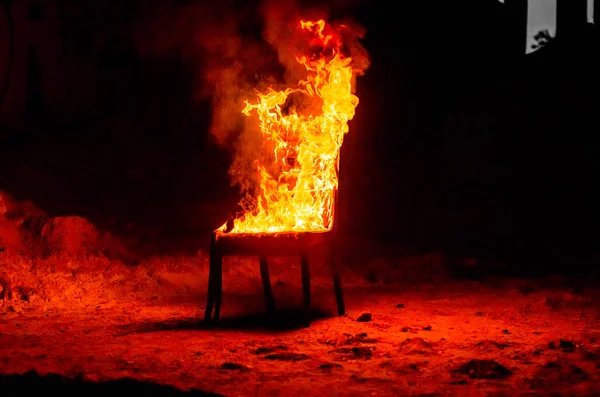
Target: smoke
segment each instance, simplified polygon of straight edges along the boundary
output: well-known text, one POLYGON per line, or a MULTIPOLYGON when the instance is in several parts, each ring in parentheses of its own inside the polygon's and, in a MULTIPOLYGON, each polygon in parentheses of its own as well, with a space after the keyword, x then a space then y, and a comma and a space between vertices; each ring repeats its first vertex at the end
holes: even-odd
MULTIPOLYGON (((196 99, 210 101, 212 108, 210 132, 216 144, 231 151, 234 155, 230 170, 231 182, 250 195, 257 178, 253 161, 261 151, 262 139, 256 118, 246 116, 241 113, 246 100, 252 101, 256 96, 256 91, 264 92, 267 87, 280 88, 284 86, 293 86, 306 75, 306 68, 297 62, 296 57, 302 45, 308 45, 299 33, 299 20, 304 19, 327 19, 331 12, 358 4, 357 0, 332 1, 326 8, 317 2, 305 2, 301 5, 295 1, 264 0, 259 3, 230 0, 211 0, 181 7, 168 4, 160 9, 155 7, 143 20, 152 21, 149 27, 141 23, 140 51, 149 55, 180 53, 197 77, 196 88, 196 99)), ((357 69, 364 70, 368 67, 368 56, 356 40, 364 35, 364 30, 347 18, 343 23, 349 27, 354 37, 348 38, 350 55, 354 57, 357 69)))

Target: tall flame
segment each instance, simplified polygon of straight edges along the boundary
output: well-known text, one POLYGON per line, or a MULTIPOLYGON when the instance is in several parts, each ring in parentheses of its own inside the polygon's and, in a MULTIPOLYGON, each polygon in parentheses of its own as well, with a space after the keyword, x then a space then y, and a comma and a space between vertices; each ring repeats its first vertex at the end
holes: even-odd
MULTIPOLYGON (((310 49, 307 54, 296 55, 296 60, 306 68, 307 77, 299 82, 297 87, 279 91, 269 88, 266 93, 257 93, 257 103, 247 102, 243 112, 247 117, 255 114, 258 118, 263 139, 263 155, 253 163, 261 181, 254 207, 235 220, 231 233, 250 233, 254 234, 309 231, 318 232, 330 230, 333 225, 334 202, 338 186, 338 160, 344 136, 348 131, 348 121, 352 119, 359 101, 352 91, 353 76, 352 58, 343 54, 343 44, 340 34, 320 21, 300 21, 300 28, 310 41, 310 49), (309 107, 300 112, 289 104, 298 96, 308 98, 309 107)), ((226 223, 219 230, 224 231, 228 229, 226 223)))

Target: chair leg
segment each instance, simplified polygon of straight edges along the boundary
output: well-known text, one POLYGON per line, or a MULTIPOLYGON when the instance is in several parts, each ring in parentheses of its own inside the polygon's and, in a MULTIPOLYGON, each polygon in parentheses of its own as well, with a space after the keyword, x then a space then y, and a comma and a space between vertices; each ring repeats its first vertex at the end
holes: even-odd
POLYGON ((216 273, 215 264, 216 257, 215 256, 215 249, 212 243, 210 250, 209 267, 208 283, 207 296, 207 300, 205 310, 204 319, 205 323, 210 321, 213 313, 213 307, 214 309, 216 287, 215 283, 216 281, 215 277, 216 273))
POLYGON ((219 252, 215 256, 215 302, 214 321, 218 323, 220 316, 220 312, 222 297, 223 270, 223 258, 219 252))
POLYGON ((303 297, 304 307, 306 311, 307 315, 310 315, 311 299, 311 287, 310 276, 309 259, 307 254, 301 254, 301 269, 302 277, 303 297))
POLYGON ((259 256, 260 270, 264 293, 265 301, 268 315, 274 314, 275 310, 274 300, 272 291, 267 257, 265 256, 259 256))
POLYGON ((341 277, 338 270, 336 254, 334 249, 332 247, 330 255, 330 261, 333 275, 333 279, 338 313, 339 317, 345 315, 345 307, 342 286, 341 277))

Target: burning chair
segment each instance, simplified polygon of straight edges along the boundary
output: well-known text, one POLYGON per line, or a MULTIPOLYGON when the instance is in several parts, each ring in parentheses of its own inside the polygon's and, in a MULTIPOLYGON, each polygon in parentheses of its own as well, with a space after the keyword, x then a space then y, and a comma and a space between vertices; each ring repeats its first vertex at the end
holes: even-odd
POLYGON ((207 302, 205 312, 205 321, 218 320, 220 316, 220 309, 222 297, 222 287, 223 257, 228 256, 255 256, 259 257, 260 270, 265 297, 265 301, 268 313, 273 315, 275 307, 271 286, 268 263, 268 256, 300 256, 304 308, 309 314, 311 302, 310 290, 311 291, 309 260, 310 255, 319 251, 324 251, 328 254, 332 270, 338 314, 341 316, 345 314, 341 277, 336 266, 335 243, 335 231, 321 232, 309 232, 270 234, 259 235, 243 233, 237 234, 227 234, 219 229, 212 233, 210 251, 210 264, 207 302))
POLYGON ((266 94, 259 94, 257 103, 246 103, 243 113, 247 116, 257 115, 262 135, 262 153, 253 162, 257 182, 253 194, 247 193, 251 200, 242 200, 243 215, 231 220, 212 233, 210 251, 210 266, 205 321, 219 320, 222 297, 223 257, 228 256, 258 256, 267 309, 272 314, 275 308, 271 287, 268 264, 268 256, 300 256, 304 307, 311 310, 309 256, 317 252, 326 252, 332 269, 338 315, 345 313, 341 279, 336 262, 335 245, 336 225, 335 218, 337 198, 340 150, 344 136, 348 131, 348 121, 353 118, 358 99, 353 93, 355 77, 365 69, 368 63, 364 59, 362 68, 353 57, 360 54, 356 35, 346 26, 331 27, 321 20, 316 22, 301 22, 299 34, 305 45, 305 51, 295 59, 306 68, 307 77, 299 83, 297 88, 286 88, 280 91, 270 88, 266 94))

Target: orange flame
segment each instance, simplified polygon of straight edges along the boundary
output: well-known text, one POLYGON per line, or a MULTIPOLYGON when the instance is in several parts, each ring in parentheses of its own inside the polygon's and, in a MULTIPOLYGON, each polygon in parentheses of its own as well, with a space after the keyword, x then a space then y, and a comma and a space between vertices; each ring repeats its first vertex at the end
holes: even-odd
MULTIPOLYGON (((352 91, 353 74, 352 59, 342 53, 343 44, 339 34, 327 26, 323 20, 315 21, 301 21, 300 26, 304 34, 310 38, 310 53, 296 56, 297 61, 306 68, 307 77, 298 83, 298 87, 277 91, 271 88, 264 94, 257 93, 258 100, 255 104, 247 101, 243 113, 247 116, 257 114, 263 138, 263 155, 253 163, 260 178, 260 185, 255 208, 235 220, 231 233, 249 233, 256 234, 290 232, 323 232, 332 229, 334 205, 338 184, 338 163, 340 150, 344 136, 348 131, 348 121, 352 119, 359 101, 352 91), (294 96, 308 98, 309 106, 300 112, 289 104, 294 102, 294 96)), ((227 223, 218 230, 227 231, 227 223)))

